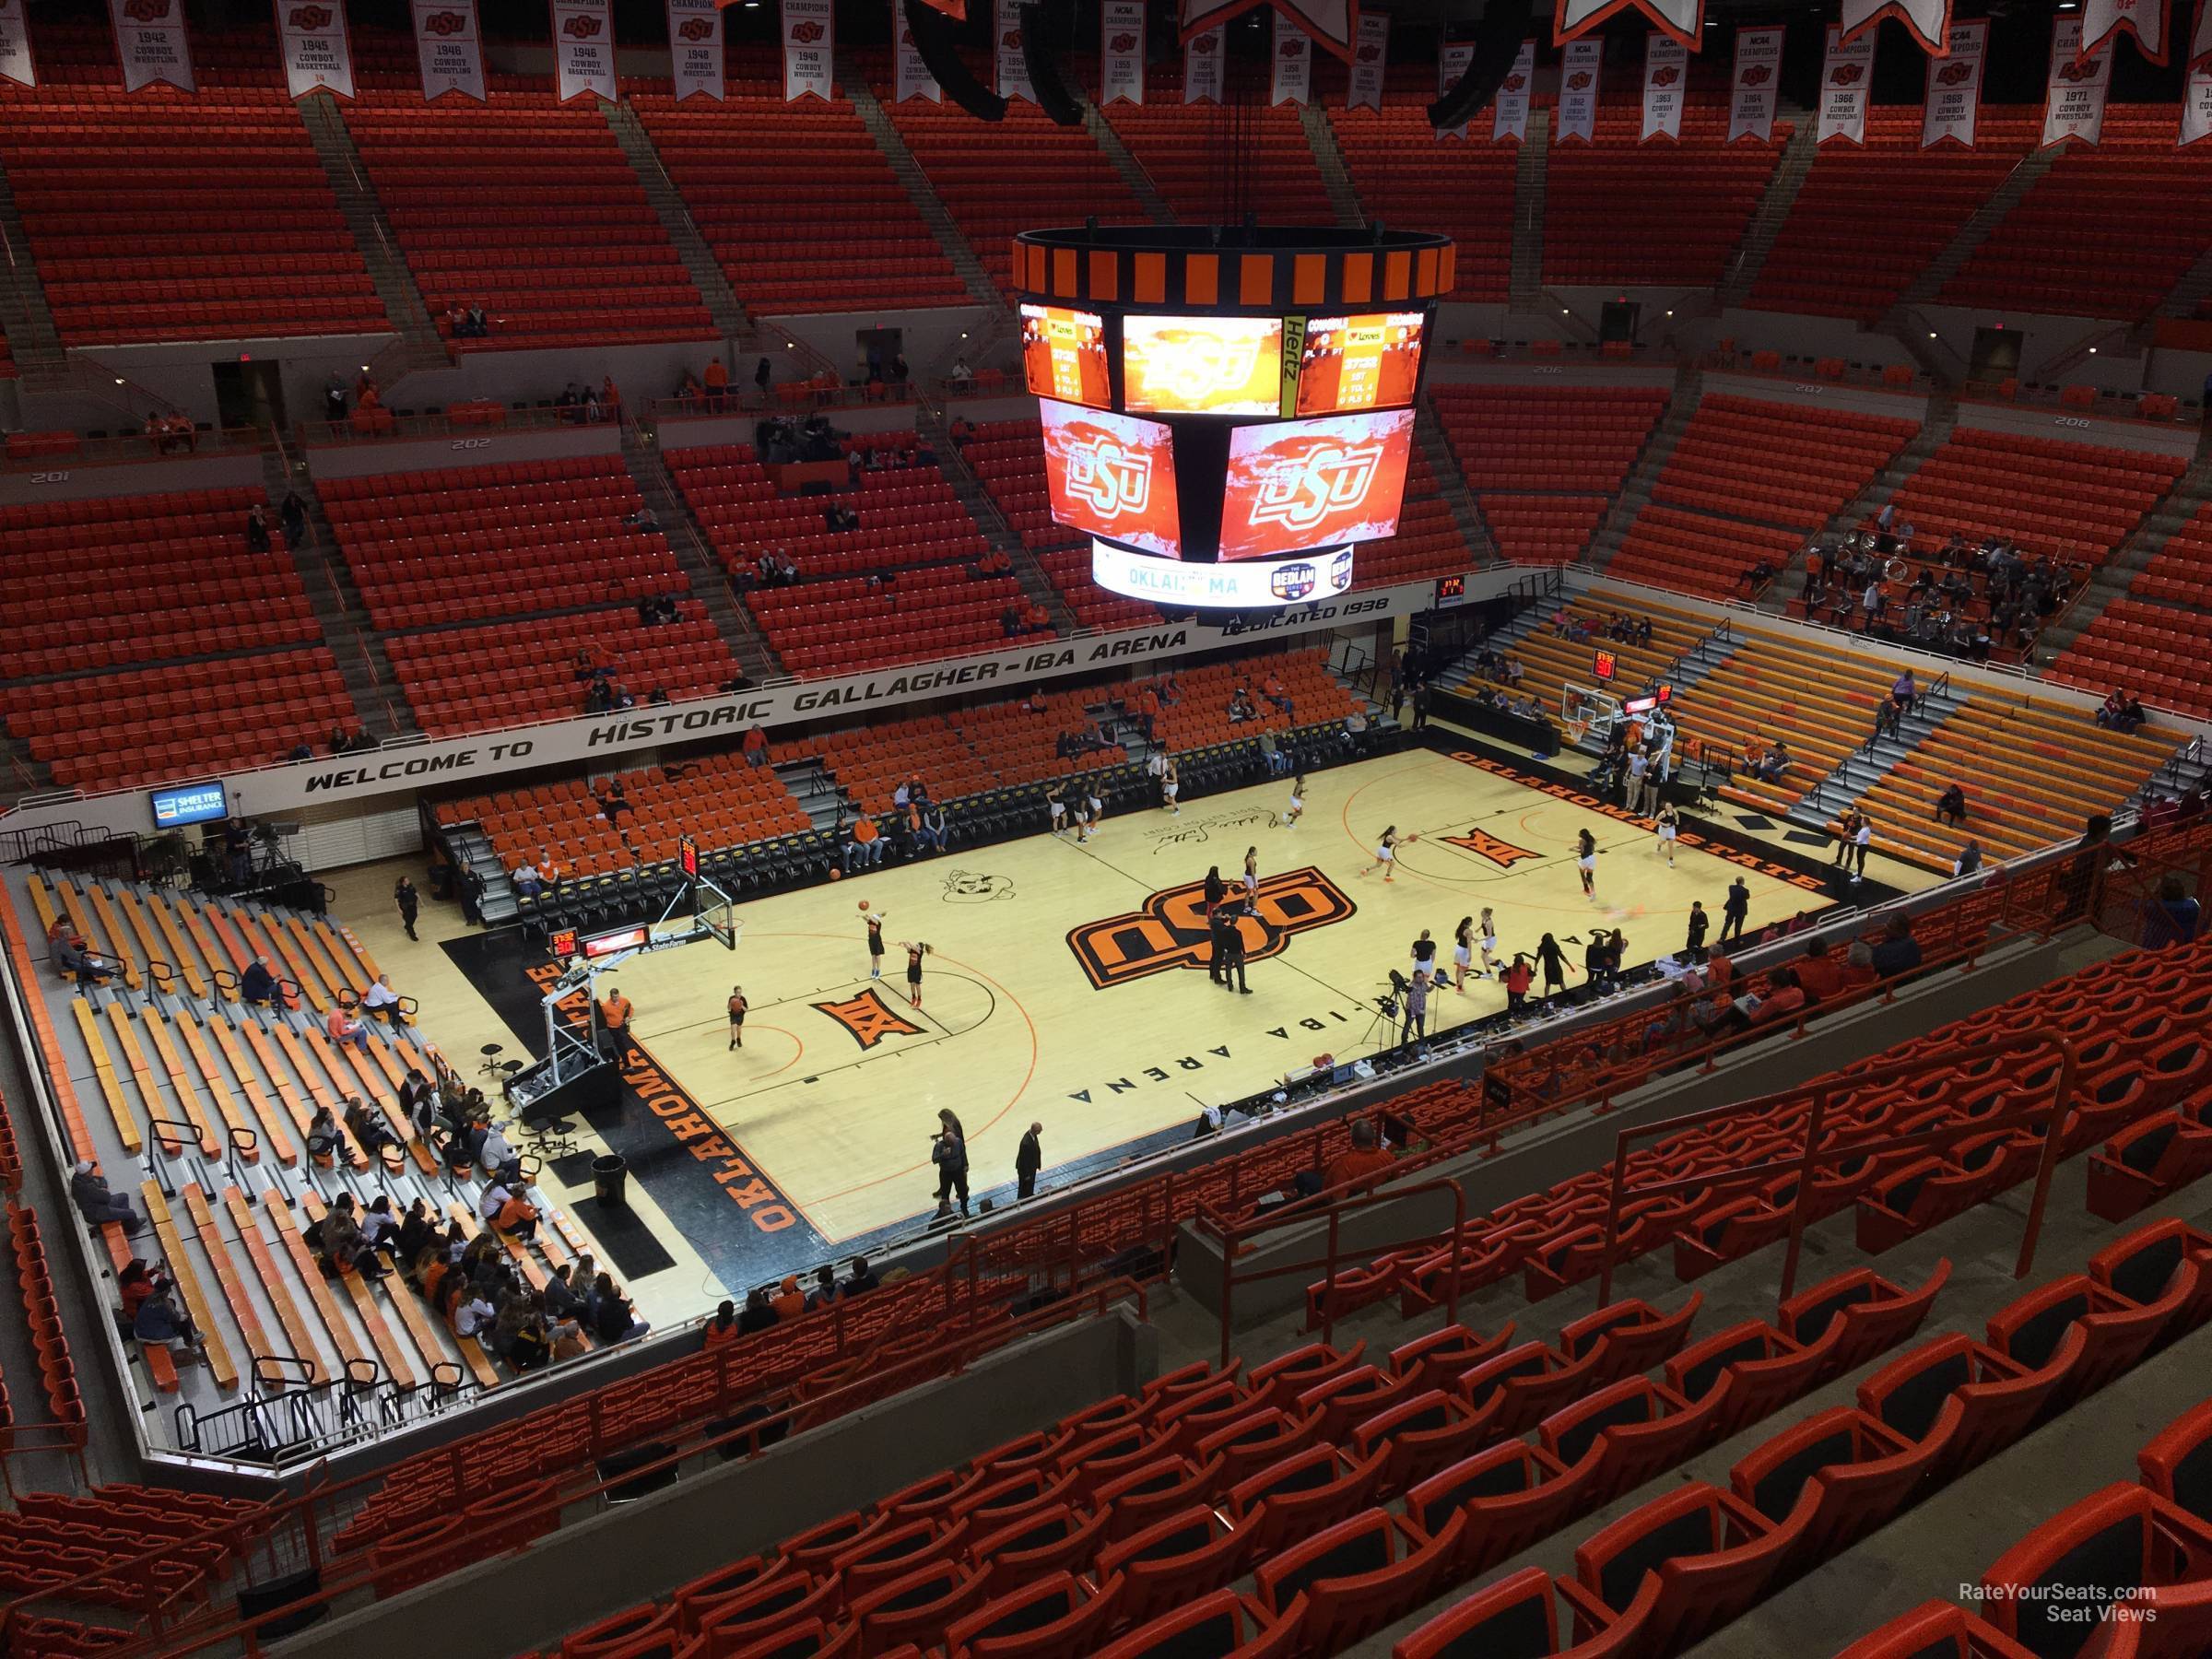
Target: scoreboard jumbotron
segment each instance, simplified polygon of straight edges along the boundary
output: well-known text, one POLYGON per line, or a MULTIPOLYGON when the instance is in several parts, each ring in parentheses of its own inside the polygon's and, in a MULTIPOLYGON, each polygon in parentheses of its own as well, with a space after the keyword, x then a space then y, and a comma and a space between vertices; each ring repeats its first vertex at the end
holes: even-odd
POLYGON ((1138 227, 1030 231, 1014 240, 1025 384, 1039 398, 1052 517, 1092 537, 1092 580, 1108 590, 1175 608, 1258 608, 1330 597, 1352 585, 1356 546, 1395 535, 1411 453, 1414 416, 1439 297, 1453 286, 1453 244, 1435 234, 1293 227, 1227 229, 1138 227))

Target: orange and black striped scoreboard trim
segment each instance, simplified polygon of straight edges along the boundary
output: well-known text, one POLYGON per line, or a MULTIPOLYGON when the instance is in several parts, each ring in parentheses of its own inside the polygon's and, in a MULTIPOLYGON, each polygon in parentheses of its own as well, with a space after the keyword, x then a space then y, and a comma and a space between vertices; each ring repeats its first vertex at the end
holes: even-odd
POLYGON ((1445 236, 1396 232, 1347 239, 1340 246, 1321 242, 1259 249, 1207 246, 1143 245, 1140 232, 1065 231, 1027 231, 1012 240, 1014 285, 1035 301, 1135 308, 1166 307, 1211 312, 1376 307, 1428 303, 1448 293, 1454 285, 1454 244, 1445 236))

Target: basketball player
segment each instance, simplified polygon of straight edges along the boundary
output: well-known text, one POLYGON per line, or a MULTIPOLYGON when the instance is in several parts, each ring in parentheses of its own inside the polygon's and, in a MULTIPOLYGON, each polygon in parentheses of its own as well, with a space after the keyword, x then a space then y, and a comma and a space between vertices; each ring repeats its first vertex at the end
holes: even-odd
MULTIPOLYGON (((888 913, 877 912, 865 914, 866 943, 870 961, 868 978, 879 981, 884 952, 883 926, 888 913)), ((866 900, 862 902, 865 911, 866 900)))
POLYGON ((1460 995, 1465 995, 1466 983, 1472 972, 1473 950, 1473 918, 1464 916, 1454 931, 1453 959, 1455 988, 1460 995))
POLYGON ((1487 906, 1480 913, 1477 933, 1485 976, 1495 977, 1498 971, 1496 927, 1492 910, 1487 906))
POLYGON ((1079 789, 1071 808, 1074 828, 1077 843, 1082 844, 1088 841, 1091 831, 1090 813, 1088 795, 1079 789))
POLYGON ((933 951, 929 943, 901 941, 901 947, 907 952, 907 965, 906 973, 911 1006, 919 1009, 922 1006, 923 959, 933 951))
POLYGON ((1655 822, 1658 849, 1664 856, 1669 868, 1674 867, 1678 828, 1677 810, 1670 802, 1660 806, 1655 822))
POLYGON ((1585 827, 1577 833, 1576 860, 1582 888, 1585 898, 1595 900, 1594 883, 1596 851, 1594 834, 1585 827))
POLYGON ((1103 819, 1105 802, 1097 791, 1096 773, 1091 780, 1083 785, 1084 798, 1088 806, 1089 832, 1094 835, 1103 819))
POLYGON ((743 1047, 743 1026, 746 1014, 749 1006, 740 985, 734 985, 728 1000, 729 1052, 743 1047))
POLYGON ((1180 786, 1178 771, 1173 759, 1166 758, 1160 778, 1163 807, 1175 816, 1180 816, 1180 808, 1177 801, 1180 786))
POLYGON ((1244 859, 1241 881, 1244 890, 1248 897, 1256 897, 1259 882, 1256 865, 1256 846, 1248 847, 1244 859))
POLYGON ((1050 832, 1056 837, 1060 836, 1065 826, 1064 822, 1067 810, 1065 795, 1065 783, 1056 780, 1048 787, 1045 798, 1050 816, 1050 832))
POLYGON ((1433 980, 1435 973, 1436 943, 1433 939, 1430 929, 1424 927, 1411 946, 1409 974, 1418 976, 1425 975, 1433 980))
POLYGON ((1294 829, 1303 811, 1306 784, 1304 776, 1301 772, 1294 777, 1290 789, 1290 794, 1283 820, 1284 828, 1294 829))
MULTIPOLYGON (((1374 850, 1373 863, 1358 873, 1363 877, 1372 874, 1376 868, 1385 871, 1383 879, 1386 884, 1394 880, 1395 851, 1398 840, 1395 825, 1386 827, 1374 850)), ((1418 839, 1417 834, 1406 837, 1408 843, 1418 839)))

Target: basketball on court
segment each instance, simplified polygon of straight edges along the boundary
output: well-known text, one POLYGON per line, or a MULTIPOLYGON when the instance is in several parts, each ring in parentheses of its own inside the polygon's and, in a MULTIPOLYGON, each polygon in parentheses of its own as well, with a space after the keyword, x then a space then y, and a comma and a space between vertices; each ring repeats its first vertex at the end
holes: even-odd
POLYGON ((865 899, 858 901, 857 907, 859 911, 865 912, 869 909, 869 903, 865 899))
POLYGON ((841 880, 842 871, 833 866, 829 874, 829 879, 832 881, 841 880))

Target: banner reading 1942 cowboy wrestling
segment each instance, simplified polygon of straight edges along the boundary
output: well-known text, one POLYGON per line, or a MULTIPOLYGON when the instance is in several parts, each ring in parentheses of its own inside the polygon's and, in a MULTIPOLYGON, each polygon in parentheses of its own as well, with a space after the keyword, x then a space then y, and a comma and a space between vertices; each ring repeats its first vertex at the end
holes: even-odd
POLYGON ((1144 103, 1146 18, 1144 0, 1103 0, 1100 8, 1101 43, 1101 76, 1100 104, 1103 107, 1122 100, 1140 106, 1144 103))
POLYGON ((1602 78, 1604 38, 1596 34, 1571 41, 1563 47, 1559 90, 1555 113, 1555 135, 1559 140, 1576 139, 1587 142, 1593 141, 1602 78))
POLYGON ((1310 101, 1312 41, 1303 30, 1278 12, 1273 14, 1272 64, 1269 107, 1288 102, 1300 106, 1310 101))
POLYGON ((484 102, 488 97, 476 0, 411 0, 424 97, 427 102, 452 91, 484 102))
POLYGON ((832 0, 782 0, 782 25, 785 102, 811 94, 826 101, 832 98, 834 88, 834 15, 832 0))
POLYGON ((1761 143, 1771 141, 1784 33, 1781 27, 1739 29, 1736 35, 1728 141, 1748 136, 1761 143))
POLYGON ((942 91, 924 61, 909 26, 900 13, 894 13, 897 31, 895 102, 917 100, 943 103, 942 91))
POLYGON ((1525 142, 1529 112, 1532 102, 1535 44, 1534 38, 1524 41, 1512 66, 1494 98, 1493 140, 1510 136, 1517 143, 1525 142))
POLYGON ((343 0, 276 0, 276 9, 289 94, 296 99, 322 90, 347 99, 355 96, 354 70, 343 0))
POLYGON ((1346 108, 1350 109, 1367 108, 1380 112, 1386 71, 1390 19, 1388 13, 1367 9, 1359 16, 1352 58, 1349 67, 1346 108))
POLYGON ((1828 25, 1815 143, 1823 145, 1837 137, 1857 144, 1864 144, 1869 85, 1877 36, 1871 30, 1850 41, 1843 41, 1841 25, 1828 25))
POLYGON ((1656 136, 1679 140, 1688 76, 1688 48, 1669 35, 1654 29, 1647 34, 1641 141, 1649 141, 1656 136))
POLYGON ((28 0, 0 0, 0 80, 29 88, 37 86, 37 77, 29 44, 26 10, 28 0))
POLYGON ((715 0, 666 0, 674 96, 678 103, 697 95, 722 101, 726 96, 723 18, 715 0))
POLYGON ((2079 14, 2057 14, 2054 19, 2041 146, 2050 147, 2075 138, 2093 147, 2099 144, 2111 76, 2112 53, 2103 51, 2084 61, 2077 55, 2083 26, 2079 14))
POLYGON ((1186 104, 1209 101, 1218 104, 1223 100, 1225 29, 1217 28, 1191 37, 1186 42, 1183 70, 1183 100, 1186 104))
POLYGON ((1922 147, 1929 147, 1947 140, 1973 147, 1988 24, 1985 20, 1955 23, 1950 27, 1946 57, 1929 60, 1924 92, 1922 147))
POLYGON ((550 0, 558 99, 563 102, 589 94, 610 103, 618 100, 615 40, 611 18, 611 0, 550 0))
POLYGON ((151 85, 166 84, 190 93, 197 90, 182 0, 109 0, 125 92, 135 92, 151 85))
MULTIPOLYGON (((1439 53, 1439 97, 1450 92, 1465 75, 1472 60, 1474 50, 1472 42, 1445 43, 1439 53)), ((1455 126, 1436 129, 1436 137, 1465 138, 1469 124, 1463 122, 1455 126)))

